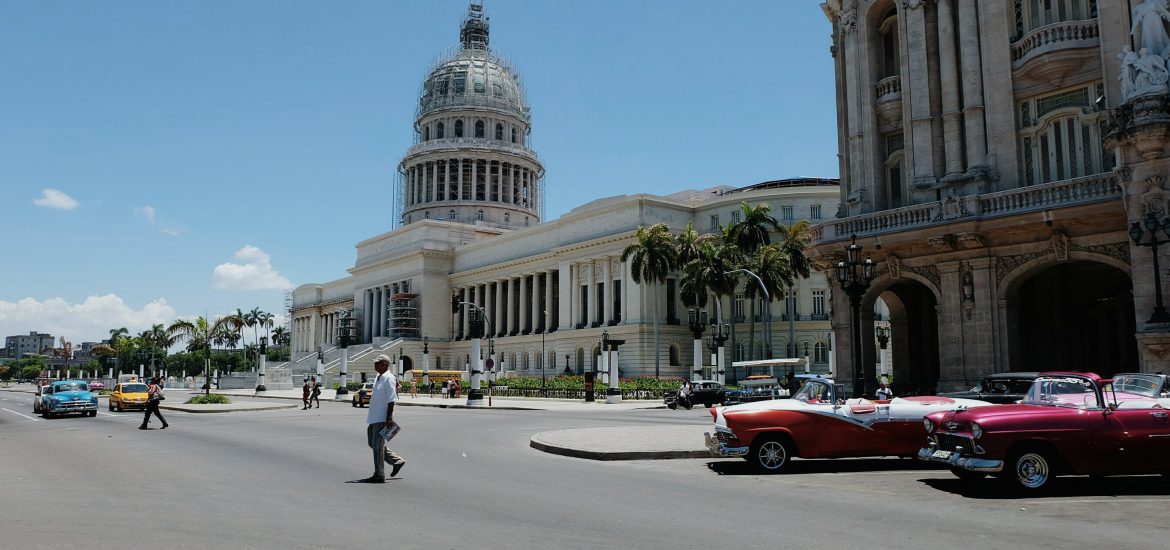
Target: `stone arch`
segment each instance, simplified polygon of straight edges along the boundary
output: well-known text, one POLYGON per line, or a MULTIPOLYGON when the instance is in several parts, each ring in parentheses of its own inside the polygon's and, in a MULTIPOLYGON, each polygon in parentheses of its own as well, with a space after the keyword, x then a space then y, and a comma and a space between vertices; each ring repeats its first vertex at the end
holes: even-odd
POLYGON ((410 356, 403 355, 402 358, 402 368, 404 373, 413 370, 413 362, 410 356))
MULTIPOLYGON (((875 307, 879 297, 890 312, 889 322, 891 338, 888 344, 892 360, 893 388, 896 395, 918 395, 936 393, 940 375, 939 320, 936 307, 942 302, 938 287, 931 279, 904 266, 897 280, 885 274, 875 279, 862 301, 860 325, 862 334, 862 360, 868 372, 872 371, 874 378, 867 383, 875 387, 878 374, 878 349, 875 331, 875 307)), ((842 371, 836 374, 842 378, 853 379, 853 373, 842 371)), ((851 357, 851 347, 843 349, 846 357, 851 357)), ((837 346, 843 346, 848 340, 839 340, 837 346)))
POLYGON ((1095 372, 1105 377, 1139 368, 1132 280, 1128 264, 1115 258, 1086 251, 1069 251, 1067 262, 1058 260, 1054 254, 1046 254, 1022 264, 1004 276, 998 289, 998 313, 1001 329, 1001 354, 1006 355, 1008 369, 1016 371, 1070 370, 1095 372))
POLYGON ((678 366, 682 366, 680 355, 680 349, 678 343, 671 343, 669 349, 669 366, 675 367, 678 366))

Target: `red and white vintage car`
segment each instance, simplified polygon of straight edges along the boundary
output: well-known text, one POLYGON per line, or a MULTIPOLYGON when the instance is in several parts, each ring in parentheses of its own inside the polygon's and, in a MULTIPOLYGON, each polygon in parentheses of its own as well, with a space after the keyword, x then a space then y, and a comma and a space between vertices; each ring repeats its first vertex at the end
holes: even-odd
POLYGON ((707 449, 722 457, 743 457, 765 473, 780 473, 789 463, 791 458, 827 458, 893 456, 912 457, 917 454, 924 436, 922 421, 925 415, 936 412, 985 406, 990 403, 970 399, 939 397, 912 397, 878 401, 863 399, 840 399, 842 387, 827 378, 810 378, 791 399, 764 401, 711 409, 714 420, 714 434, 705 433, 707 449))
POLYGON ((929 443, 917 453, 920 459, 948 465, 959 478, 972 479, 994 473, 1023 491, 1035 492, 1048 487, 1053 476, 1064 474, 1100 475, 1170 473, 1170 397, 1170 385, 1165 376, 1152 374, 1122 374, 1109 381, 1090 373, 1053 372, 1040 374, 1021 403, 985 409, 931 414, 924 421, 929 443))

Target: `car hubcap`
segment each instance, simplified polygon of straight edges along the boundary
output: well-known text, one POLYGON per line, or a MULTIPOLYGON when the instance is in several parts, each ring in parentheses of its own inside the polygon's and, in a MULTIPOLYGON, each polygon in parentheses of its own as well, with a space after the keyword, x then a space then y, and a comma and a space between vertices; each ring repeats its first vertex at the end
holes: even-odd
POLYGON ((1027 453, 1019 458, 1016 465, 1018 479, 1021 485, 1028 488, 1037 488, 1045 484, 1049 476, 1049 468, 1047 463, 1043 456, 1035 453, 1027 453))
POLYGON ((762 445, 759 454, 759 459, 762 466, 771 470, 780 468, 784 463, 786 459, 786 453, 784 448, 780 443, 773 441, 769 441, 762 445))

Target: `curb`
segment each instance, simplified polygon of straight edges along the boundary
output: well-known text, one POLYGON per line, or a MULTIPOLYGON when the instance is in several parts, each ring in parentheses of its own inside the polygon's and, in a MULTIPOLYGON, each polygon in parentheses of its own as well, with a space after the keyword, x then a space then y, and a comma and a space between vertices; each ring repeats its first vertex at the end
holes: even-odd
POLYGON ((174 406, 159 406, 160 409, 167 410, 190 413, 218 413, 241 412, 256 412, 277 410, 290 409, 296 408, 296 405, 283 405, 259 407, 241 408, 232 408, 232 404, 225 404, 225 408, 211 409, 196 409, 180 405, 174 406))
MULTIPOLYGON (((400 400, 396 402, 396 406, 428 407, 437 408, 465 409, 506 410, 545 410, 540 408, 511 406, 469 406, 464 404, 426 403, 405 402, 400 400)), ((276 399, 300 401, 300 397, 288 397, 272 395, 247 395, 225 394, 231 396, 260 398, 261 399, 276 399)), ((344 402, 349 400, 347 399, 338 400, 335 399, 327 401, 336 402, 344 402)), ((297 405, 289 405, 295 408, 297 405)))
POLYGON ((530 438, 530 447, 551 454, 600 461, 653 460, 676 459, 711 458, 719 458, 705 450, 649 451, 632 451, 612 452, 594 451, 558 446, 539 441, 540 433, 530 438))

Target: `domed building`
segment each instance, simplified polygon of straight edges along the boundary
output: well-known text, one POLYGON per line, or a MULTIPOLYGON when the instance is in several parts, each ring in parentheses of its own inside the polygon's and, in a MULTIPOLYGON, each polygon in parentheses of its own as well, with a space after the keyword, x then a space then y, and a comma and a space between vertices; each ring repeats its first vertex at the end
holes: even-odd
POLYGON ((398 218, 403 225, 426 219, 466 222, 505 228, 523 227, 539 223, 542 217, 544 168, 530 147, 531 113, 519 75, 508 63, 489 49, 489 22, 480 4, 472 4, 460 28, 460 48, 438 59, 423 81, 414 125, 415 143, 407 152, 399 165, 398 218))
MULTIPOLYGON (((621 376, 736 377, 736 372, 717 373, 706 353, 695 355, 694 336, 679 290, 680 273, 670 273, 664 285, 637 284, 621 252, 636 239, 637 226, 664 223, 676 234, 691 224, 701 232, 713 232, 738 221, 741 203, 767 203, 785 225, 804 218, 816 222, 839 207, 837 180, 812 178, 778 180, 738 188, 719 184, 662 195, 640 193, 600 198, 573 208, 554 221, 544 220, 544 167, 530 146, 531 112, 518 71, 489 49, 489 23, 481 4, 473 3, 461 23, 459 47, 440 57, 425 74, 413 123, 414 142, 398 164, 393 228, 356 243, 356 260, 342 279, 298 286, 288 298, 292 360, 267 380, 296 379, 320 369, 327 385, 338 381, 344 355, 350 381, 371 375, 375 356, 384 353, 400 359, 404 379, 421 379, 423 370, 436 377, 468 377, 479 357, 472 358, 473 312, 485 313, 484 359, 492 358, 496 376, 554 376, 567 371, 578 374, 598 368, 601 340, 624 341, 616 353, 621 376), (661 331, 657 350, 653 334, 656 323, 661 331), (475 305, 452 310, 452 301, 475 305), (347 351, 342 350, 342 335, 349 335, 347 351)), ((829 371, 828 282, 819 274, 799 282, 785 299, 772 302, 772 337, 764 338, 749 299, 740 294, 707 312, 713 324, 720 311, 735 335, 727 342, 729 359, 761 358, 763 341, 811 357, 813 373, 829 371)))

